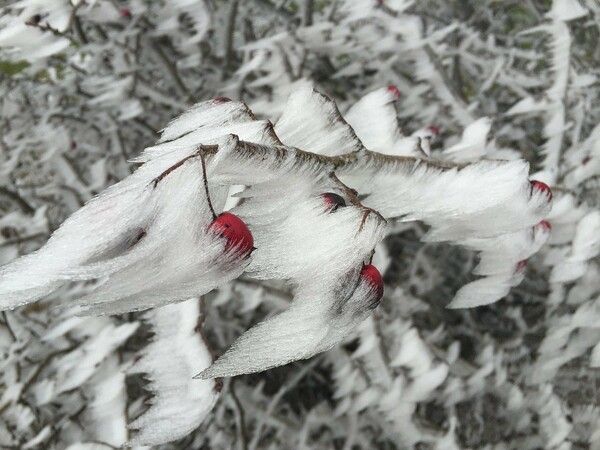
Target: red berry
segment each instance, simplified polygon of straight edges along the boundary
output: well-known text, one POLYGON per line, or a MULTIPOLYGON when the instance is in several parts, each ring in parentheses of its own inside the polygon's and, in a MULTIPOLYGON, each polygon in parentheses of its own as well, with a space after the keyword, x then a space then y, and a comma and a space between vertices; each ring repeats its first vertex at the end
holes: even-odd
POLYGON ((28 23, 35 25, 37 25, 41 22, 42 18, 43 17, 39 14, 35 14, 29 19, 28 23))
POLYGON ((522 260, 517 263, 516 270, 519 272, 523 270, 524 270, 527 265, 528 261, 529 260, 526 259, 522 260))
POLYGON ((372 287, 375 292, 376 297, 376 301, 378 301, 383 297, 384 286, 383 279, 380 273, 376 267, 370 264, 362 267, 360 274, 360 278, 361 282, 365 282, 372 287))
POLYGON ((245 256, 250 254, 253 250, 253 246, 254 242, 252 234, 244 222, 240 218, 233 214, 227 212, 223 212, 209 225, 208 230, 213 231, 226 239, 226 243, 225 250, 228 251, 234 249, 242 255, 245 256))
POLYGON ((119 13, 122 17, 131 18, 132 15, 130 10, 126 8, 124 8, 119 10, 119 13))
POLYGON ((434 125, 430 125, 425 128, 430 131, 430 132, 436 136, 439 136, 440 132, 440 128, 434 125))
POLYGON ((401 94, 401 93, 397 86, 393 85, 390 85, 386 87, 389 93, 390 92, 393 96, 395 100, 398 100, 400 98, 401 94))
POLYGON ((543 228, 546 231, 550 231, 552 228, 551 223, 545 220, 541 220, 536 226, 543 228))
POLYGON ((213 99, 214 103, 219 104, 220 104, 233 101, 230 98, 222 96, 218 96, 213 99))
POLYGON ((546 194, 547 195, 549 200, 552 200, 553 195, 551 190, 549 186, 546 184, 542 182, 536 180, 532 180, 531 179, 530 184, 532 191, 532 193, 537 190, 542 192, 546 194))
POLYGON ((324 193, 320 195, 324 200, 326 207, 329 212, 334 212, 340 207, 345 207, 346 205, 345 199, 339 195, 334 193, 324 193))

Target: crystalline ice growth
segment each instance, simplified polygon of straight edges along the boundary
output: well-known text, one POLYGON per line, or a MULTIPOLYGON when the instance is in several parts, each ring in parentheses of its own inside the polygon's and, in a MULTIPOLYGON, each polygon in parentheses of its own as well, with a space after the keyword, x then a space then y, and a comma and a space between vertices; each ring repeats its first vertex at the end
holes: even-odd
POLYGON ((218 397, 215 380, 195 380, 191 378, 212 363, 212 355, 199 331, 202 319, 199 299, 195 298, 184 302, 157 308, 147 313, 145 317, 150 324, 154 333, 153 341, 142 351, 142 358, 131 368, 130 373, 145 373, 150 380, 149 389, 155 394, 150 408, 130 424, 129 428, 139 430, 132 440, 133 445, 158 445, 182 438, 197 428, 212 409, 218 397))

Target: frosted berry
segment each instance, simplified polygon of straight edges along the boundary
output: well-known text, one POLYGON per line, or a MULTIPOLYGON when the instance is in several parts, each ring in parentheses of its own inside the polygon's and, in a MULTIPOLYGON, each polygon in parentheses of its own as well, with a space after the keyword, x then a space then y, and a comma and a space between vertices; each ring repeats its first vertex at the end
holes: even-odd
POLYGON ((552 228, 551 223, 545 220, 542 220, 535 226, 540 227, 546 231, 550 231, 552 228))
POLYGON ((388 93, 389 91, 393 96, 395 100, 398 100, 400 98, 401 94, 399 88, 394 85, 391 85, 387 86, 388 93))
POLYGON ((334 193, 324 193, 320 195, 323 199, 326 207, 329 212, 335 212, 338 208, 347 206, 346 205, 345 199, 339 195, 334 193))
POLYGON ((121 17, 130 18, 132 17, 131 11, 129 9, 125 8, 119 10, 119 13, 121 17))
POLYGON ((434 125, 430 125, 425 128, 437 137, 439 136, 440 132, 440 128, 434 125))
POLYGON ((42 17, 40 14, 35 14, 30 18, 28 22, 29 24, 36 25, 40 24, 42 17))
POLYGON ((380 273, 376 267, 370 264, 363 266, 360 273, 360 278, 361 282, 365 282, 374 289, 376 297, 376 301, 379 301, 383 297, 384 286, 383 279, 380 273))
POLYGON ((252 234, 244 222, 240 218, 233 214, 227 212, 223 212, 209 225, 208 230, 213 231, 226 239, 226 243, 225 250, 228 251, 235 248, 241 255, 246 256, 250 254, 254 248, 253 246, 254 242, 252 234))
POLYGON ((552 200, 553 195, 551 190, 549 186, 546 184, 542 182, 535 180, 531 180, 530 183, 532 193, 535 191, 540 191, 544 193, 548 196, 549 200, 552 200))
POLYGON ((233 101, 230 98, 222 96, 218 96, 213 99, 215 104, 220 104, 229 102, 233 101))
POLYGON ((516 268, 517 272, 520 272, 524 270, 527 265, 528 261, 529 260, 525 259, 518 262, 516 268))

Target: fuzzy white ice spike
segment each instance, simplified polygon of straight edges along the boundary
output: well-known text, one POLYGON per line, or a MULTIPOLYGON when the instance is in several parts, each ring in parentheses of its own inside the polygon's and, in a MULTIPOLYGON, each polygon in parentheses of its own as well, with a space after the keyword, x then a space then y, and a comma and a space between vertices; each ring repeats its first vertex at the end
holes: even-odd
POLYGON ((100 329, 98 333, 88 338, 84 344, 61 357, 57 364, 58 370, 55 395, 80 387, 84 383, 96 372, 97 366, 128 339, 138 329, 139 322, 126 323, 117 326, 109 322, 100 329))
MULTIPOLYGON (((463 287, 449 306, 454 308, 475 306, 492 303, 503 297, 522 280, 524 274, 514 272, 519 261, 526 259, 538 250, 548 237, 547 226, 537 226, 548 214, 552 206, 550 198, 541 189, 533 189, 528 177, 528 164, 523 161, 485 161, 454 168, 446 168, 408 159, 381 171, 376 178, 364 179, 357 167, 341 172, 341 179, 367 195, 364 202, 380 212, 386 217, 396 218, 401 221, 422 220, 431 227, 422 239, 435 242, 448 241, 480 251, 482 259, 476 273, 487 277, 463 287)), ((363 165, 375 164, 366 156, 363 165)))
POLYGON ((234 376, 262 371, 298 360, 305 359, 327 350, 338 344, 366 318, 377 304, 373 287, 364 282, 360 282, 354 291, 349 286, 355 286, 357 273, 336 281, 338 286, 343 286, 337 291, 331 292, 332 286, 325 286, 317 282, 297 293, 296 297, 289 309, 255 326, 241 336, 222 357, 218 359, 212 366, 198 374, 197 378, 204 379, 234 376))
POLYGON ((417 137, 404 137, 399 126, 396 110, 393 103, 399 94, 394 85, 378 89, 369 93, 360 99, 344 114, 344 118, 353 129, 358 137, 368 149, 390 155, 405 156, 423 156, 417 137))
POLYGON ((200 331, 203 318, 199 300, 196 298, 180 303, 157 308, 147 313, 145 318, 151 326, 154 333, 153 341, 142 351, 142 357, 129 372, 146 373, 150 381, 149 388, 154 395, 150 408, 130 424, 129 428, 138 430, 130 444, 137 445, 158 445, 182 438, 197 428, 213 408, 219 394, 216 380, 197 380, 191 379, 195 374, 212 364, 212 355, 200 331))
POLYGON ((554 0, 552 3, 552 9, 546 14, 549 18, 560 21, 568 21, 576 19, 585 16, 588 12, 580 3, 578 0, 554 0))
MULTIPOLYGON (((382 169, 377 177, 365 176, 363 167, 356 165, 339 171, 341 180, 350 185, 366 196, 365 203, 380 212, 387 218, 396 218, 403 221, 421 220, 432 227, 424 239, 428 241, 457 240, 476 237, 491 237, 533 226, 546 217, 552 207, 547 195, 538 190, 532 192, 528 177, 529 165, 524 160, 508 161, 484 161, 457 168, 446 168, 408 159, 382 169)), ((376 162, 364 158, 365 167, 376 162)))
POLYGON ((345 194, 327 178, 314 178, 307 174, 297 174, 259 184, 251 187, 242 196, 244 203, 234 210, 252 229, 257 249, 253 254, 252 263, 247 270, 258 278, 290 279, 300 284, 328 276, 332 278, 357 268, 382 238, 385 230, 385 221, 377 214, 351 204, 346 200, 348 206, 339 208, 334 212, 329 212, 323 193, 331 192, 345 194))
POLYGON ((166 153, 185 147, 195 146, 199 143, 206 144, 214 144, 219 142, 225 136, 234 134, 241 140, 263 145, 279 145, 280 143, 273 130, 273 126, 270 121, 262 120, 250 120, 252 121, 238 122, 216 127, 200 127, 190 132, 175 140, 161 143, 152 147, 147 147, 140 156, 134 159, 135 162, 144 162, 166 153))
POLYGON ((493 238, 475 239, 464 240, 463 244, 472 249, 481 251, 480 256, 480 261, 473 273, 486 277, 463 286, 456 294, 448 308, 462 308, 473 307, 490 304, 507 295, 511 288, 518 285, 522 280, 527 259, 538 251, 547 240, 550 234, 550 227, 547 222, 543 221, 534 227, 517 232, 510 233, 493 238))
POLYGON ((249 121, 253 120, 253 114, 245 103, 233 101, 222 97, 199 103, 170 122, 162 131, 159 143, 169 142, 201 129, 217 128, 249 121))
POLYGON ((458 162, 468 162, 477 161, 484 157, 486 153, 492 124, 492 119, 485 117, 477 120, 466 127, 463 132, 461 140, 456 144, 444 150, 444 155, 450 160, 458 162))
POLYGON ((331 156, 362 150, 364 147, 354 131, 343 118, 334 101, 308 87, 304 87, 293 92, 289 98, 282 115, 275 125, 275 131, 285 145, 296 147, 315 153, 331 156))
POLYGON ((583 217, 577 225, 570 252, 565 259, 556 264, 553 269, 550 278, 551 282, 560 282, 564 283, 576 280, 584 275, 589 265, 591 259, 597 256, 600 252, 600 211, 592 211, 583 217))
POLYGON ((254 186, 245 193, 245 201, 236 211, 255 231, 256 252, 250 269, 257 277, 289 279, 299 286, 291 308, 248 330, 213 366, 200 374, 202 378, 229 376, 260 371, 312 356, 336 345, 366 318, 375 305, 373 287, 357 279, 363 263, 383 236, 386 222, 377 214, 354 205, 339 208, 334 212, 329 211, 321 193, 333 190, 333 184, 329 179, 309 180, 301 176, 291 177, 254 186), (321 188, 315 191, 315 184, 321 188))
MULTIPOLYGON (((0 309, 8 309, 37 300, 53 291, 66 281, 108 277, 95 292, 80 300, 79 304, 90 307, 89 312, 106 314, 143 309, 185 299, 208 292, 219 284, 238 276, 249 262, 224 253, 225 241, 206 230, 212 219, 203 185, 200 158, 194 155, 198 147, 186 147, 149 161, 132 175, 103 192, 66 220, 43 248, 0 269, 0 309)), ((210 190, 214 206, 218 209, 223 203, 227 188, 212 185, 210 190)), ((230 138, 222 142, 225 154, 229 144, 236 145, 238 140, 230 138)))
POLYGON ((550 234, 550 227, 547 222, 543 221, 534 227, 492 238, 474 239, 466 239, 462 244, 469 248, 480 251, 480 259, 479 263, 473 272, 477 275, 492 275, 504 273, 511 274, 515 271, 515 268, 520 261, 524 261, 534 254, 538 252, 541 247, 547 240, 550 234))

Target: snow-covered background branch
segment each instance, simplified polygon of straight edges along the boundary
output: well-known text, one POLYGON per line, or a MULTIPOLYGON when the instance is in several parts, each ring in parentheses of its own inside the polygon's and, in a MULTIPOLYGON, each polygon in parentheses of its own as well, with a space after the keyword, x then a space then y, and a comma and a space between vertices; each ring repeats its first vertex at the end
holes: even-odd
POLYGON ((594 0, 463 1, 355 0, 173 0, 164 2, 93 0, 22 0, 4 3, 0 23, 0 265, 17 262, 0 269, 0 310, 0 334, 0 448, 95 450, 131 445, 135 448, 285 449, 600 449, 600 265, 600 5, 594 0), (254 240, 224 241, 212 227, 212 209, 232 211, 247 224, 254 240), (385 276, 385 294, 379 303, 373 265, 385 276))

